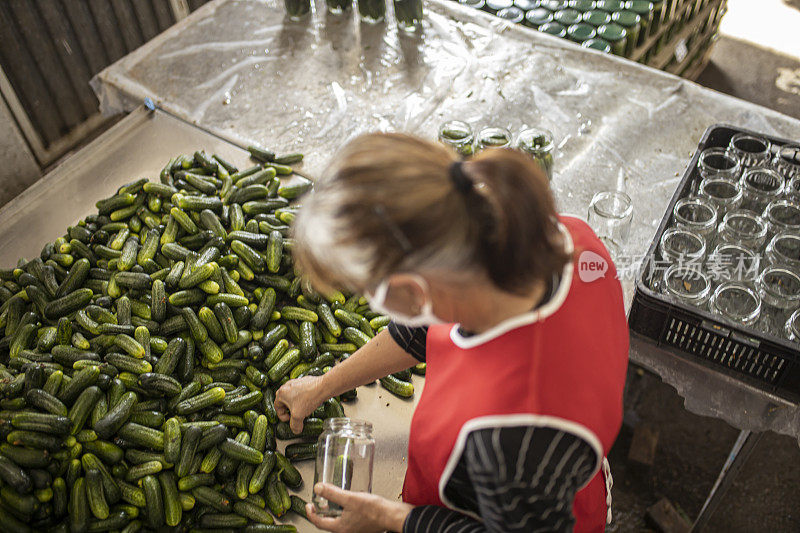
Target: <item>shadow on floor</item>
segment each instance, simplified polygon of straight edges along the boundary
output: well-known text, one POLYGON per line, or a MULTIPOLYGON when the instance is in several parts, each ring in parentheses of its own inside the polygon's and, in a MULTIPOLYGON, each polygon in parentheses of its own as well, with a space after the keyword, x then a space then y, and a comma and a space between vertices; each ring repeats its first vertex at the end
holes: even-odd
MULTIPOLYGON (((724 36, 714 46, 708 66, 696 80, 699 84, 772 109, 790 116, 800 119, 800 60, 744 41, 724 36)), ((800 0, 791 0, 793 5, 800 7, 800 0)))

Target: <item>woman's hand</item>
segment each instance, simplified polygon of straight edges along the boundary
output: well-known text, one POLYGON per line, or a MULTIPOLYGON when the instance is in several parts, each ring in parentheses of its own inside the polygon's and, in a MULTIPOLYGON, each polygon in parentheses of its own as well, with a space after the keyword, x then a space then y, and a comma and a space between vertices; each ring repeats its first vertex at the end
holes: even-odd
POLYGON ((366 493, 346 491, 332 485, 319 483, 313 488, 316 494, 342 507, 344 512, 337 518, 324 517, 316 514, 313 504, 307 504, 306 509, 309 521, 322 530, 338 533, 381 533, 385 531, 402 532, 404 522, 413 506, 400 502, 394 502, 382 497, 366 493))
POLYGON ((315 376, 308 376, 291 380, 278 389, 274 403, 279 419, 283 421, 289 421, 292 431, 298 435, 302 430, 304 419, 312 413, 327 397, 322 394, 321 377, 315 376))

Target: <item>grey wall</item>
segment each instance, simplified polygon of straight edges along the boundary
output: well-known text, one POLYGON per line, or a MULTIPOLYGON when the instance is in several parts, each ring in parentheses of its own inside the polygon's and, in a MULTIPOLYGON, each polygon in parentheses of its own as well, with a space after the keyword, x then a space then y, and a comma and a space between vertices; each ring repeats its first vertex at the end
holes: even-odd
POLYGON ((19 131, 4 100, 0 97, 0 207, 21 192, 39 178, 40 170, 23 137, 19 131))

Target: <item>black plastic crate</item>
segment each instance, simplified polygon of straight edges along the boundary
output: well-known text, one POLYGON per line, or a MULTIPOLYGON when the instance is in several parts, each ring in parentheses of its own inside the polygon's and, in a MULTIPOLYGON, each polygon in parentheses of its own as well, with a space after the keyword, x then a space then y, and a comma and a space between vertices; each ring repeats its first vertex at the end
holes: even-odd
POLYGON ((677 201, 685 196, 699 179, 697 165, 700 153, 706 148, 727 147, 733 135, 742 132, 769 139, 775 145, 796 144, 797 141, 783 139, 727 125, 715 125, 706 130, 669 205, 637 276, 635 292, 629 315, 629 329, 675 355, 696 361, 748 384, 793 401, 800 401, 800 345, 727 320, 712 313, 669 298, 652 290, 645 280, 655 260, 662 233, 672 225, 673 210, 677 201))

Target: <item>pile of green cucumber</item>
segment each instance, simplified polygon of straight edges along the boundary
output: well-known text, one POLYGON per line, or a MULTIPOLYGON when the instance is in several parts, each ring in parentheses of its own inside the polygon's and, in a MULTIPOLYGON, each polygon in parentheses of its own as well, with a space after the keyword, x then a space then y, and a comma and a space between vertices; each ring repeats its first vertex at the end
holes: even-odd
MULTIPOLYGON (((289 230, 298 206, 294 200, 313 187, 310 181, 294 174, 291 165, 303 159, 298 153, 281 157, 253 146, 249 150, 258 164, 241 171, 220 157, 200 151, 172 159, 162 171, 158 182, 142 179, 121 187, 114 196, 97 202, 98 211, 68 229, 65 235, 46 245, 38 257, 0 274, 0 531, 133 532, 143 530, 291 532, 295 526, 274 523, 289 511, 304 515, 304 502, 287 490, 300 488, 304 480, 291 462, 314 458, 324 418, 344 416, 341 401, 354 400, 356 391, 329 400, 308 418, 301 435, 294 435, 286 423, 279 422, 273 403, 276 390, 288 380, 322 374, 385 328, 389 320, 372 312, 363 298, 338 292, 322 296, 293 271, 289 230), (297 439, 280 454, 276 448, 276 439, 297 439)), ((414 395, 409 371, 382 378, 381 385, 402 398, 414 395)), ((413 370, 423 375, 424 364, 413 370)))

